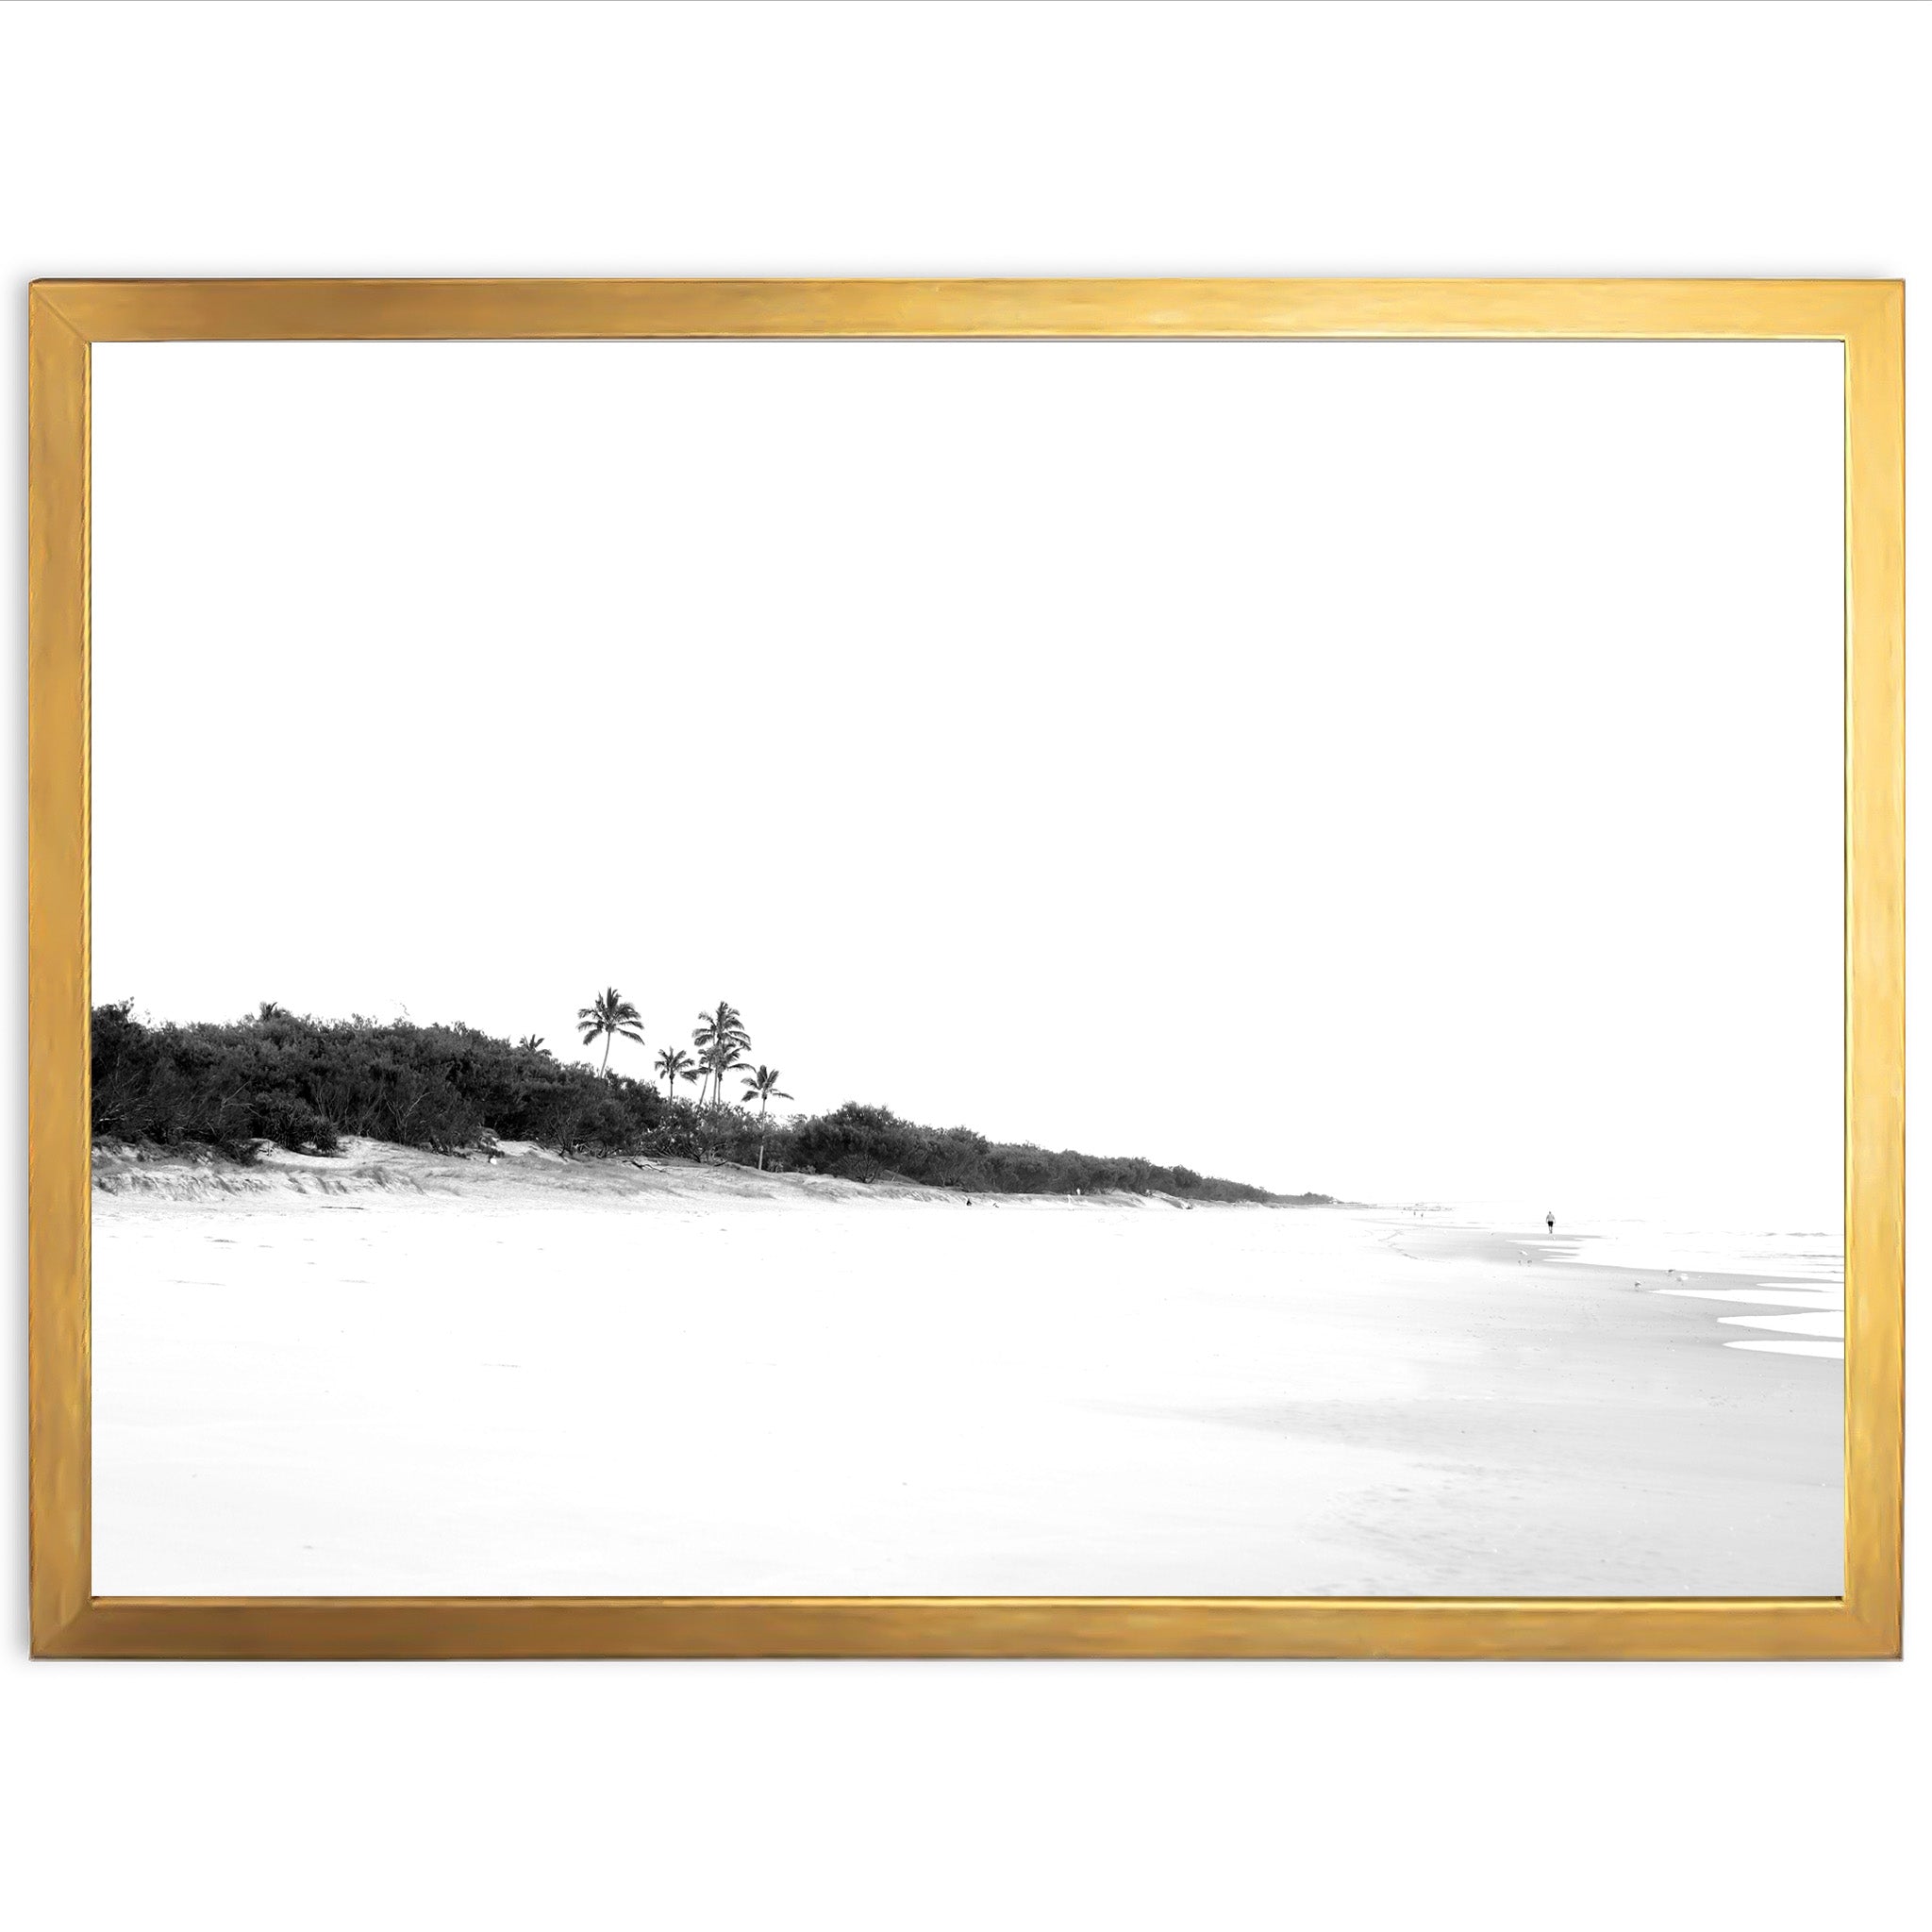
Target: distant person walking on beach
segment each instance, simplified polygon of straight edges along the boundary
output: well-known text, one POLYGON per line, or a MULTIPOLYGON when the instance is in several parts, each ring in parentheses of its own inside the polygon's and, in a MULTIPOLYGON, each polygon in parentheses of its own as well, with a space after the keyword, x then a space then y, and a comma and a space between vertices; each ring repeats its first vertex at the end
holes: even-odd
POLYGON ((1555 1219, 1553 1211, 1547 1211, 1545 1219, 1550 1233, 1554 1234, 1555 1219))

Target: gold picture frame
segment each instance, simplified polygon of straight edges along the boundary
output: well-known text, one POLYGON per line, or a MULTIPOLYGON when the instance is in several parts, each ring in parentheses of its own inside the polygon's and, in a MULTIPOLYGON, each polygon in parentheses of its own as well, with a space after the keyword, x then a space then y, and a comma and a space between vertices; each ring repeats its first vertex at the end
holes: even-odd
POLYGON ((699 1656, 1799 1657, 1896 1656, 1901 1631, 1904 1101, 1904 286, 1894 281, 67 281, 36 282, 29 291, 30 589, 29 782, 29 1309, 31 1642, 36 1656, 184 1657, 685 1657, 699 1656), (1845 379, 1845 1561, 1843 1596, 1828 1599, 655 1598, 112 1598, 92 1593, 91 1568, 90 1212, 90 379, 93 342, 231 340, 591 340, 703 337, 1640 340, 1815 340, 1843 344, 1845 379))

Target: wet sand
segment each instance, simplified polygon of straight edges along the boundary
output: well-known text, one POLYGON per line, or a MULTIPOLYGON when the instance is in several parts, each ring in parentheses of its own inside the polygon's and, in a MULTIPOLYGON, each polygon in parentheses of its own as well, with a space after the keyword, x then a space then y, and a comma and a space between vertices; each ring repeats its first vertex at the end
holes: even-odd
POLYGON ((1837 1594, 1840 1587, 1841 1363, 1734 1346, 1745 1305, 1704 1294, 1763 1293, 1762 1278, 1591 1267, 1527 1233, 1449 1228, 1376 1211, 980 1199, 726 1172, 508 1160, 493 1168, 363 1147, 334 1167, 291 1161, 209 1190, 178 1164, 106 1160, 94 1215, 95 1589, 103 1593, 1837 1594))

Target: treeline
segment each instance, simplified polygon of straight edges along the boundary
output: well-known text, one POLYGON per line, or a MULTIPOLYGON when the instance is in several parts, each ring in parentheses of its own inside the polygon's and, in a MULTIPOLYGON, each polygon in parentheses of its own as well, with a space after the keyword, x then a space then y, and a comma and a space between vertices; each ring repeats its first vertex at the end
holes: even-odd
POLYGON ((246 1162, 266 1143, 300 1152, 329 1153, 349 1134, 445 1153, 475 1146, 488 1136, 535 1142, 574 1156, 627 1155, 726 1161, 765 1167, 870 1181, 891 1178, 990 1193, 1168 1192, 1201 1201, 1272 1201, 1266 1190, 1148 1161, 994 1142, 966 1128, 933 1129, 904 1121, 884 1108, 848 1104, 829 1113, 780 1124, 741 1108, 667 1098, 649 1084, 558 1060, 534 1040, 515 1044, 468 1026, 301 1018, 270 1005, 243 1023, 145 1025, 125 1003, 94 1008, 92 1045, 93 1137, 162 1145, 207 1144, 246 1162))
POLYGON ((268 1004, 251 1021, 147 1026, 134 1017, 131 1002, 93 1009, 92 1036, 93 1135, 161 1144, 202 1141, 244 1160, 261 1141, 297 1151, 330 1152, 349 1134, 441 1151, 474 1145, 488 1127, 501 1137, 581 1151, 625 1152, 661 1124, 668 1106, 649 1085, 560 1062, 535 1041, 514 1044, 465 1025, 419 1025, 358 1018, 331 1023, 298 1017, 268 1004))
POLYGON ((1326 1200, 1319 1195, 1278 1197, 1260 1188, 1132 1157, 1096 1157, 1070 1150, 1051 1151, 1030 1144, 994 1142, 968 1128, 933 1129, 904 1121, 885 1108, 848 1103, 829 1113, 806 1119, 787 1127, 781 1159, 798 1170, 866 1181, 890 1177, 990 1193, 1068 1194, 1112 1191, 1170 1193, 1206 1201, 1263 1203, 1287 1198, 1304 1206, 1326 1200))

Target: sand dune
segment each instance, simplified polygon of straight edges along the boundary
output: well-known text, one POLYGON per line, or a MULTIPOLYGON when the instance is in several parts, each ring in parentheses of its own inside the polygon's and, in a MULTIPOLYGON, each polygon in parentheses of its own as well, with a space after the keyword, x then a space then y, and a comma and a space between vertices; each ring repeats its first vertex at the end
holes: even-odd
POLYGON ((742 1166, 624 1157, 565 1157, 529 1142, 500 1141, 491 1147, 444 1155, 351 1136, 337 1154, 316 1157, 271 1147, 246 1165, 208 1150, 157 1150, 100 1142, 93 1151, 93 1186, 97 1196, 205 1203, 241 1197, 264 1209, 319 1195, 416 1194, 467 1201, 484 1208, 586 1205, 650 1207, 691 1201, 793 1205, 810 1202, 926 1202, 950 1206, 1057 1207, 1112 1205, 1158 1209, 1186 1209, 1192 1204, 1164 1193, 1036 1197, 974 1195, 888 1175, 864 1183, 814 1174, 768 1173, 742 1166))

